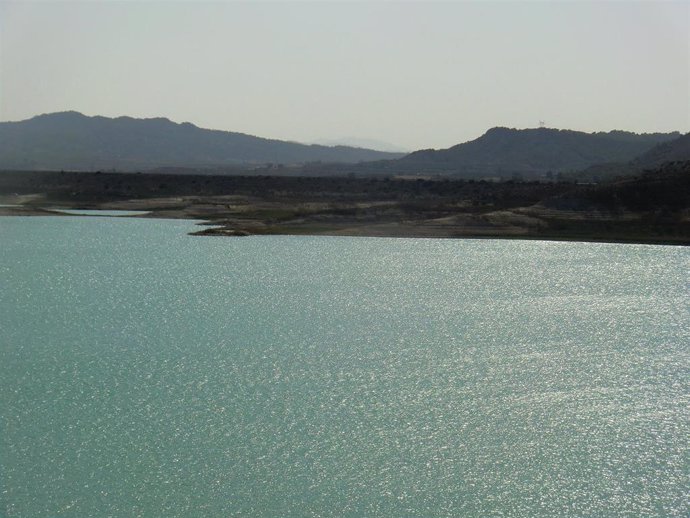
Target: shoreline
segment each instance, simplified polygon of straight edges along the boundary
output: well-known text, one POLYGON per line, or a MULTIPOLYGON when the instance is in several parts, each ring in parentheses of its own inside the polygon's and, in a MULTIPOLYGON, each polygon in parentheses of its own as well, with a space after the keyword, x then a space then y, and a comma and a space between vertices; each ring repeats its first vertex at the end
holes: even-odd
MULTIPOLYGON (((185 215, 175 215, 150 211, 146 214, 138 215, 124 215, 70 214, 59 210, 83 210, 79 208, 62 207, 58 210, 40 207, 0 207, 0 217, 91 217, 125 219, 155 219, 196 221, 195 225, 208 228, 188 232, 189 236, 204 237, 307 236, 334 237, 351 237, 417 239, 475 239, 480 240, 489 239, 538 241, 625 244, 677 246, 690 246, 690 239, 674 239, 650 237, 600 236, 577 236, 573 235, 544 233, 539 234, 515 233, 509 231, 501 232, 500 228, 493 228, 494 232, 479 232, 466 229, 461 233, 435 232, 431 231, 419 232, 419 226, 415 225, 416 229, 397 223, 395 231, 386 232, 381 229, 372 229, 366 226, 347 226, 340 228, 301 229, 277 228, 266 229, 259 232, 253 232, 221 225, 216 221, 185 215)), ((117 209, 107 209, 86 209, 110 211, 117 209)))
POLYGON ((645 177, 631 178, 596 186, 548 182, 497 182, 445 179, 402 180, 386 177, 312 177, 168 175, 139 173, 0 172, 0 215, 49 216, 68 216, 60 210, 92 210, 140 212, 146 213, 127 217, 196 220, 201 228, 190 233, 199 236, 240 237, 250 235, 315 235, 419 238, 479 238, 653 244, 690 246, 690 161, 645 177))

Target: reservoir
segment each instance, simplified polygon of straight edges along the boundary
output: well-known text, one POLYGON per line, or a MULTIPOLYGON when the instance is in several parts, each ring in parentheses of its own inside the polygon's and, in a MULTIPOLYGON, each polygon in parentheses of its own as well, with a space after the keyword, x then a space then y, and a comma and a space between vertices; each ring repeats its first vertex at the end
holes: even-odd
POLYGON ((237 238, 187 236, 197 228, 189 221, 61 216, 0 218, 0 515, 11 517, 94 516, 420 516, 688 516, 690 512, 690 250, 686 247, 482 239, 460 240, 270 236, 237 238))

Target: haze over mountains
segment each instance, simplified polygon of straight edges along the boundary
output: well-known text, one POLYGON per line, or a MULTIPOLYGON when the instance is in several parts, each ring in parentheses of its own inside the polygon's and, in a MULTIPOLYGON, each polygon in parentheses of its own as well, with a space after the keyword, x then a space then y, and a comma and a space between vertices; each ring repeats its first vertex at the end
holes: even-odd
POLYGON ((395 153, 409 153, 411 150, 402 147, 392 143, 375 139, 348 136, 335 139, 319 139, 314 141, 313 144, 328 146, 338 146, 338 145, 363 148, 395 153))
POLYGON ((295 171, 305 174, 341 174, 345 172, 360 172, 366 174, 439 174, 466 178, 509 177, 516 174, 531 179, 551 173, 578 171, 604 164, 627 164, 634 160, 640 166, 657 164, 665 160, 680 160, 689 158, 690 136, 673 133, 638 134, 622 131, 591 133, 543 128, 518 130, 500 127, 491 129, 475 140, 440 150, 422 150, 405 155, 355 147, 311 145, 262 138, 239 133, 202 129, 190 123, 178 124, 164 118, 149 119, 89 117, 76 112, 62 112, 38 116, 25 121, 0 123, 0 169, 37 170, 108 170, 131 171, 170 167, 191 168, 221 168, 250 169, 268 164, 292 166, 313 164, 295 171))

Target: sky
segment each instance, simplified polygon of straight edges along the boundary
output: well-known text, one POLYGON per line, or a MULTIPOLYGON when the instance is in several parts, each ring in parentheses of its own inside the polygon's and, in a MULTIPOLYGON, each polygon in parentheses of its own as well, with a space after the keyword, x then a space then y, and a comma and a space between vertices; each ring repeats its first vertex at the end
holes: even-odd
POLYGON ((162 117, 203 127, 302 142, 372 139, 405 150, 447 147, 476 138, 493 126, 536 127, 543 121, 549 127, 587 131, 629 130, 637 132, 690 131, 690 3, 686 1, 491 1, 403 2, 381 1, 314 2, 162 1, 0 1, 0 121, 21 120, 43 113, 76 110, 88 115, 162 117))

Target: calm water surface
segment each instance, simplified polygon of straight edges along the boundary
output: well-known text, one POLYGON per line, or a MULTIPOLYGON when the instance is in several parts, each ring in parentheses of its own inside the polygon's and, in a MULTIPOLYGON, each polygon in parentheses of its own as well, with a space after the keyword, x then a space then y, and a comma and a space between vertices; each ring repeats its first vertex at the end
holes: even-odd
POLYGON ((77 217, 0 218, 0 516, 72 516, 688 516, 690 512, 690 249, 679 247, 516 241, 290 237, 204 238, 186 236, 190 222, 77 217))

